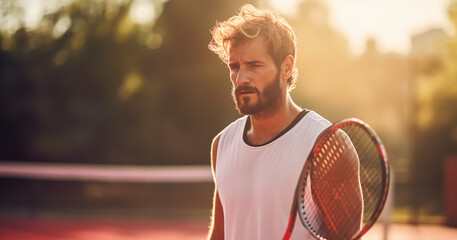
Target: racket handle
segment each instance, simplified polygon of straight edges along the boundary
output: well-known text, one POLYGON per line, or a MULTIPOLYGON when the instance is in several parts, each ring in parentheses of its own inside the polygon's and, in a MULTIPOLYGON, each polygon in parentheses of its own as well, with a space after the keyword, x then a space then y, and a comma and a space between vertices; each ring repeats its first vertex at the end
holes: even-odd
POLYGON ((293 231, 294 226, 296 217, 296 211, 294 214, 293 212, 290 216, 287 228, 285 234, 283 238, 283 240, 289 240, 293 231))
POLYGON ((290 231, 286 232, 286 233, 283 238, 283 240, 289 240, 291 236, 291 233, 293 232, 288 232, 290 231))

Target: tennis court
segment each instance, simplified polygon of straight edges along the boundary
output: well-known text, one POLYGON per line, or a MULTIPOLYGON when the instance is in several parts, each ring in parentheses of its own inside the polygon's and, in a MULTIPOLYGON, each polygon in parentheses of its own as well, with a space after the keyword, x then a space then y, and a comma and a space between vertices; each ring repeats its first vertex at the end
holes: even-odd
MULTIPOLYGON (((76 240, 91 240, 95 239, 106 240, 125 240, 129 239, 144 240, 148 239, 167 240, 189 239, 190 240, 205 239, 207 231, 207 221, 200 220, 196 221, 186 220, 147 220, 131 219, 127 220, 123 219, 91 219, 60 217, 46 217, 37 219, 25 218, 0 219, 0 239, 9 240, 21 240, 25 239, 36 240, 55 240, 59 239, 76 240)), ((420 225, 394 224, 389 231, 388 240, 433 240, 437 238, 442 239, 457 239, 457 229, 438 225, 420 225)), ((383 240, 383 226, 377 223, 366 235, 363 239, 370 240, 383 240)))
POLYGON ((91 240, 95 239, 106 240, 114 240, 135 239, 139 240, 154 239, 168 239, 172 240, 176 239, 191 239, 189 240, 205 239, 207 228, 205 221, 161 220, 146 220, 132 219, 128 220, 122 219, 92 219, 60 217, 45 217, 47 218, 33 219, 20 218, 4 219, 0 220, 0 239, 11 240, 21 240, 25 239, 36 240, 56 240, 60 239, 75 240, 91 240))
MULTIPOLYGON (((213 186, 209 166, 171 166, 151 167, 83 165, 41 164, 2 162, 0 166, 0 188, 2 192, 0 218, 0 240, 55 240, 59 239, 76 240, 88 240, 161 239, 165 240, 186 239, 205 239, 208 227, 213 186)), ((386 225, 378 222, 363 238, 370 240, 414 240, 445 239, 457 239, 457 228, 452 228, 441 225, 426 225, 390 224, 385 239, 386 225)))

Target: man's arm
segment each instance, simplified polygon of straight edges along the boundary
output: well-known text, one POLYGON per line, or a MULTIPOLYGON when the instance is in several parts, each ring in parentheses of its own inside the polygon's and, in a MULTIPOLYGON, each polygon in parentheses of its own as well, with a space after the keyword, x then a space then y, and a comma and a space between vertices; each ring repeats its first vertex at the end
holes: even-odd
POLYGON ((212 214, 208 237, 209 240, 220 240, 224 239, 224 215, 223 210, 217 189, 216 178, 216 164, 217 150, 220 137, 220 134, 214 138, 211 149, 211 163, 213 174, 215 185, 212 214))

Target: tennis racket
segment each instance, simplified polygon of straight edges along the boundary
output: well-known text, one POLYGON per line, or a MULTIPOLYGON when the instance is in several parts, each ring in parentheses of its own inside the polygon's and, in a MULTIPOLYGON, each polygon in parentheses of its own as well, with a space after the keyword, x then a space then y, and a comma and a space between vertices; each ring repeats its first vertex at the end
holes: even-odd
POLYGON ((326 129, 318 138, 304 166, 297 185, 288 225, 283 240, 289 239, 293 231, 295 221, 298 214, 303 224, 315 239, 341 240, 358 239, 368 231, 378 218, 385 204, 389 189, 390 171, 386 152, 380 139, 370 126, 358 119, 352 118, 338 122, 326 129))

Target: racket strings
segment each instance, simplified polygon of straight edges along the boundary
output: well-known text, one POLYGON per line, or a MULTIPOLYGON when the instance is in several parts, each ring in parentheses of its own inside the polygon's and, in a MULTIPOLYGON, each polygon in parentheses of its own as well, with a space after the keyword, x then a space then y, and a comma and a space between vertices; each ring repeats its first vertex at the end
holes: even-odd
POLYGON ((349 194, 352 195, 360 192, 358 179, 354 181, 344 181, 343 178, 350 175, 354 176, 358 176, 358 164, 357 155, 353 148, 349 138, 342 132, 335 132, 324 145, 321 152, 325 159, 331 163, 328 166, 324 164, 320 164, 321 160, 316 159, 311 177, 311 181, 319 184, 313 184, 311 188, 316 203, 319 208, 322 217, 327 226, 327 230, 334 232, 339 231, 341 234, 336 237, 343 239, 354 233, 354 231, 348 231, 345 221, 350 218, 356 212, 360 202, 355 198, 345 197, 349 194), (345 164, 339 159, 353 159, 353 163, 345 164), (339 154, 333 154, 335 148, 339 154))
POLYGON ((301 189, 302 193, 299 201, 302 221, 304 217, 309 228, 319 239, 348 239, 362 228, 364 224, 368 223, 375 213, 381 200, 383 179, 382 162, 378 149, 369 132, 357 125, 348 125, 332 133, 317 151, 312 161, 312 168, 302 181, 303 185, 301 189), (361 221, 359 225, 355 222, 361 221))
POLYGON ((382 165, 381 167, 382 160, 377 148, 372 139, 372 137, 366 130, 356 126, 352 126, 342 129, 350 136, 355 148, 358 153, 360 161, 360 179, 364 203, 363 218, 363 223, 365 223, 371 219, 377 208, 378 204, 381 199, 382 192, 380 187, 382 184, 383 179, 382 174, 382 165))
POLYGON ((352 128, 350 129, 343 129, 350 135, 354 135, 352 142, 353 142, 356 149, 359 154, 360 162, 360 176, 364 202, 364 212, 363 217, 364 223, 371 219, 377 208, 378 204, 381 199, 382 191, 380 187, 382 184, 383 178, 382 165, 382 160, 377 148, 368 132, 360 128, 352 128), (357 133, 353 134, 349 131, 357 131, 357 133))
POLYGON ((315 204, 311 190, 311 185, 310 187, 311 182, 308 174, 308 179, 303 183, 301 199, 301 209, 299 209, 302 213, 306 213, 305 219, 301 218, 306 222, 304 222, 308 227, 309 230, 319 237, 328 238, 325 234, 327 231, 326 226, 322 220, 323 218, 315 204))

